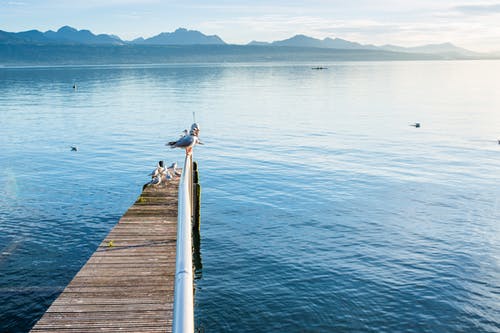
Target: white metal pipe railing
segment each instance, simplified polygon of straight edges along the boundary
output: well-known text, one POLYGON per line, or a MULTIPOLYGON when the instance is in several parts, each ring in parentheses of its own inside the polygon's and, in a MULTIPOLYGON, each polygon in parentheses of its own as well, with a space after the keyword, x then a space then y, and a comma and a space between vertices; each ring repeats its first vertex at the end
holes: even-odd
POLYGON ((191 227, 192 211, 192 155, 186 155, 184 166, 179 186, 178 209, 177 239, 176 254, 176 265, 174 297, 173 325, 172 328, 173 333, 194 333, 194 327, 193 280, 191 227))

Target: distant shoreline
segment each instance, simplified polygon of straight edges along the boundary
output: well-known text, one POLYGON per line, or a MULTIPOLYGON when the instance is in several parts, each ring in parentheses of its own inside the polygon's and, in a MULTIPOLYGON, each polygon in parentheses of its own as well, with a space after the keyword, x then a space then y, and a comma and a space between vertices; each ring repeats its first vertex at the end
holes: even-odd
POLYGON ((109 45, 57 45, 35 44, 0 44, 0 66, 24 66, 45 65, 60 66, 85 65, 89 66, 98 65, 135 65, 185 63, 238 63, 261 62, 311 62, 318 63, 332 61, 397 61, 420 60, 477 60, 500 59, 494 56, 466 56, 454 54, 422 54, 375 50, 358 50, 276 46, 240 45, 109 45))
MULTIPOLYGON (((71 69, 102 69, 121 68, 125 69, 142 68, 164 68, 200 67, 225 67, 246 66, 250 67, 281 66, 295 66, 314 67, 318 63, 314 61, 262 61, 240 62, 217 62, 181 62, 159 63, 131 63, 87 64, 83 63, 79 64, 0 64, 0 69, 71 69)), ((487 61, 499 61, 500 59, 429 59, 425 60, 355 60, 351 61, 347 60, 330 61, 321 63, 321 65, 326 65, 331 66, 335 63, 352 63, 397 62, 453 62, 457 61, 462 62, 487 61)))

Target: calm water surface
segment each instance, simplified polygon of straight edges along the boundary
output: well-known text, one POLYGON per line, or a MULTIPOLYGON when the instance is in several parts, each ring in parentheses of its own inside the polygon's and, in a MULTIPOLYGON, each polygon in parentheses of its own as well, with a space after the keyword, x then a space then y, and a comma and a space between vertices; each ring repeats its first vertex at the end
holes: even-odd
POLYGON ((196 324, 200 332, 500 332, 500 144, 500 61, 448 62, 406 62, 332 63, 323 71, 310 70, 313 64, 259 64, 52 68, 0 68, 0 332, 26 332, 33 326, 139 194, 140 189, 158 160, 182 162, 182 151, 165 149, 164 143, 191 124, 193 111, 202 127, 201 137, 207 144, 196 149, 203 187, 201 252, 203 267, 196 283, 196 324), (69 145, 78 145, 79 152, 70 152, 69 145), (423 125, 418 129, 408 125, 417 122, 423 125))

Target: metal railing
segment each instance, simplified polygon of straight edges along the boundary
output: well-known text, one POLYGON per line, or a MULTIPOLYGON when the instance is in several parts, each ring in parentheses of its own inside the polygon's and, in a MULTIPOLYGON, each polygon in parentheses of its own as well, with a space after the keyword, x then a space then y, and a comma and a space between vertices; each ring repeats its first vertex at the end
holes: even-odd
POLYGON ((191 236, 192 228, 191 222, 192 218, 192 155, 186 155, 184 166, 179 186, 178 209, 177 239, 176 254, 176 265, 174 298, 173 324, 172 329, 173 333, 194 333, 194 327, 193 272, 192 259, 192 240, 191 236))

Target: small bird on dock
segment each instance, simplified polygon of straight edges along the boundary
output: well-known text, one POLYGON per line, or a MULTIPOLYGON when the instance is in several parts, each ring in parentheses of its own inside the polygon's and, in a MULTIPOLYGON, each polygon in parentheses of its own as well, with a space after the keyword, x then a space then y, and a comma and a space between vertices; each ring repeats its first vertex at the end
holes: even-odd
POLYGON ((156 186, 161 184, 162 180, 162 174, 159 174, 151 180, 149 184, 152 185, 156 186))
POLYGON ((420 126, 420 123, 416 123, 411 125, 409 125, 415 127, 416 128, 420 128, 421 124, 420 126))
POLYGON ((182 137, 176 141, 172 141, 167 143, 166 145, 170 146, 172 148, 182 148, 186 149, 186 154, 189 155, 192 153, 192 149, 194 145, 199 144, 203 145, 203 143, 199 140, 198 136, 200 131, 199 125, 197 123, 193 123, 191 127, 189 134, 182 137))
POLYGON ((171 173, 176 176, 180 177, 181 176, 181 172, 177 169, 177 162, 173 162, 175 163, 172 163, 170 167, 168 167, 169 172, 171 169, 171 173))
POLYGON ((167 181, 173 179, 173 176, 171 172, 167 169, 166 168, 162 174, 162 176, 166 182, 167 181))
POLYGON ((155 170, 150 174, 152 177, 153 178, 157 177, 158 175, 163 173, 165 169, 164 167, 164 163, 163 161, 159 161, 155 170))

